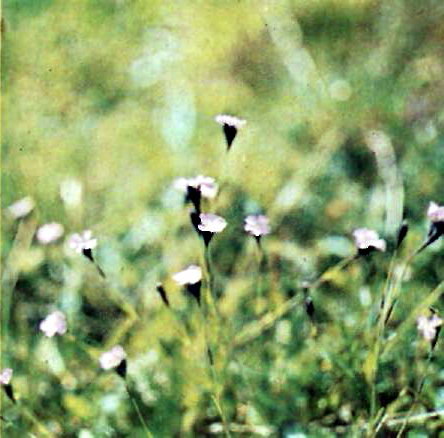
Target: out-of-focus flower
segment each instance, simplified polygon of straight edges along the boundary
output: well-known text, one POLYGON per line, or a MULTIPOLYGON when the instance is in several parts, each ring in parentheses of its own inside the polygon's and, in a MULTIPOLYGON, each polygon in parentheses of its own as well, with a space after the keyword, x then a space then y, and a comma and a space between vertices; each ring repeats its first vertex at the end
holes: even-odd
POLYGON ((179 284, 183 286, 195 284, 202 280, 202 271, 200 267, 196 265, 190 265, 185 269, 173 275, 173 279, 179 284))
POLYGON ((440 206, 434 202, 430 202, 427 212, 427 216, 430 220, 431 222, 435 223, 440 222, 444 222, 444 206, 440 206))
POLYGON ((64 313, 60 311, 55 311, 50 314, 40 323, 39 328, 47 337, 52 337, 57 334, 61 335, 65 334, 67 330, 67 326, 66 317, 64 313))
POLYGON ((9 385, 12 378, 13 372, 14 371, 10 368, 6 368, 2 370, 0 374, 0 385, 9 385))
POLYGON ((384 252, 386 249, 386 243, 384 239, 380 239, 378 233, 372 230, 365 228, 356 229, 353 233, 353 235, 358 252, 362 254, 366 254, 373 250, 378 250, 384 252))
POLYGON ((432 342, 434 341, 437 335, 437 331, 439 327, 443 324, 443 320, 435 314, 431 315, 433 316, 427 317, 422 315, 417 318, 417 328, 418 330, 425 340, 432 342))
POLYGON ((126 358, 127 356, 125 351, 122 346, 116 345, 110 350, 102 354, 99 359, 100 364, 101 368, 105 370, 114 369, 124 378, 126 374, 126 358))
POLYGON ((11 368, 4 368, 0 373, 0 386, 2 386, 6 394, 10 399, 14 404, 15 402, 14 394, 13 392, 13 388, 10 382, 11 382, 13 371, 11 368))
POLYGON ((200 219, 200 223, 198 226, 199 230, 203 232, 218 233, 224 230, 227 225, 227 223, 223 217, 210 213, 203 213, 199 215, 200 219))
POLYGON ((49 223, 45 224, 38 228, 37 233, 37 240, 42 244, 46 245, 56 241, 62 236, 64 232, 64 228, 61 224, 57 223, 49 223))
POLYGON ((229 150, 237 134, 238 130, 246 124, 246 120, 241 119, 230 115, 220 114, 215 117, 215 121, 223 126, 223 129, 227 144, 227 149, 229 150))
POLYGON ((269 220, 266 216, 262 215, 250 215, 245 218, 244 229, 247 233, 257 238, 262 237, 260 236, 268 235, 270 232, 269 220))
POLYGON ((427 217, 431 222, 427 238, 425 242, 419 249, 417 252, 421 251, 441 237, 444 233, 444 206, 440 206, 434 202, 430 202, 427 212, 427 217))
POLYGON ((35 203, 31 197, 27 196, 17 201, 8 207, 8 211, 11 216, 15 219, 22 218, 26 216, 34 209, 35 203))
POLYGON ((218 192, 218 186, 214 178, 201 175, 197 175, 199 176, 188 178, 179 178, 174 181, 174 187, 179 190, 185 193, 187 192, 189 187, 192 187, 200 191, 202 197, 210 199, 214 198, 218 192))
POLYGON ((81 203, 82 197, 82 186, 81 182, 75 179, 71 178, 72 179, 67 179, 63 181, 60 185, 60 195, 63 201, 67 207, 72 207, 72 208, 76 207, 81 203))
POLYGON ((92 230, 85 230, 84 232, 72 234, 69 239, 68 243, 70 247, 77 252, 85 254, 85 250, 91 250, 97 247, 97 239, 92 237, 92 230))
POLYGON ((173 279, 179 284, 186 287, 187 291, 195 298, 200 306, 200 293, 202 278, 202 271, 200 267, 196 265, 190 265, 184 270, 177 273, 173 275, 173 279))
POLYGON ((194 213, 191 213, 191 219, 193 226, 197 227, 197 231, 202 237, 207 248, 213 236, 218 233, 224 230, 227 224, 227 223, 223 217, 214 214, 208 213, 203 213, 198 216, 194 213))

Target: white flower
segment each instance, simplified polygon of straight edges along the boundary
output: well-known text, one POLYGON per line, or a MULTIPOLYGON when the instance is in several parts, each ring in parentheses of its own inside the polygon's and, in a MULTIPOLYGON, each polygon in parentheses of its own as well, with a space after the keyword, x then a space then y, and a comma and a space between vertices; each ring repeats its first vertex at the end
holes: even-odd
POLYGON ((245 218, 244 230, 248 233, 253 236, 258 237, 269 234, 270 232, 269 220, 266 216, 262 215, 250 215, 245 218))
POLYGON ((99 359, 100 365, 102 369, 107 370, 114 368, 116 368, 120 365, 122 361, 126 359, 127 355, 122 346, 117 345, 110 350, 102 354, 99 359))
POLYGON ((444 222, 444 206, 440 206, 434 202, 430 202, 427 212, 427 215, 430 220, 434 223, 439 222, 444 222))
POLYGON ((42 244, 49 244, 56 241, 62 236, 64 232, 64 228, 61 224, 57 223, 49 223, 45 224, 38 228, 37 233, 37 237, 38 241, 42 244))
POLYGON ((356 229, 353 233, 356 245, 359 250, 374 249, 385 252, 386 248, 386 243, 384 239, 380 239, 378 233, 372 230, 365 228, 359 228, 361 229, 356 229))
POLYGON ((202 271, 200 267, 196 265, 189 265, 186 269, 175 274, 172 277, 176 282, 183 286, 196 284, 202 280, 202 271))
POLYGON ((76 233, 70 236, 68 243, 71 248, 81 254, 84 250, 93 249, 97 246, 97 238, 92 238, 92 234, 91 230, 86 230, 81 233, 76 233))
POLYGON ((174 185, 175 188, 186 193, 189 187, 193 187, 201 192, 202 197, 210 199, 214 198, 218 192, 218 186, 214 179, 214 178, 201 175, 195 177, 189 178, 179 178, 175 180, 174 185))
POLYGON ((224 230, 227 225, 227 223, 223 217, 214 214, 208 213, 203 213, 199 215, 200 220, 200 224, 198 225, 198 229, 203 232, 218 233, 224 230))
POLYGON ((50 314, 40 323, 39 327, 42 332, 48 337, 52 337, 56 334, 62 335, 66 333, 67 329, 67 324, 65 315, 60 311, 55 311, 50 314))
POLYGON ((35 205, 34 201, 31 197, 27 196, 27 197, 23 198, 9 206, 8 209, 9 214, 15 219, 23 218, 24 217, 28 215, 33 209, 35 205))
POLYGON ((0 374, 0 385, 9 385, 10 382, 12 378, 13 372, 14 371, 10 368, 6 368, 2 370, 0 374))
POLYGON ((437 332, 437 328, 443 324, 443 320, 434 313, 431 317, 421 316, 417 317, 417 328, 425 340, 429 341, 433 341, 435 339, 437 332))
POLYGON ((229 115, 222 114, 215 116, 215 121, 220 124, 222 125, 226 125, 234 127, 238 129, 243 126, 247 123, 246 120, 233 116, 229 115))

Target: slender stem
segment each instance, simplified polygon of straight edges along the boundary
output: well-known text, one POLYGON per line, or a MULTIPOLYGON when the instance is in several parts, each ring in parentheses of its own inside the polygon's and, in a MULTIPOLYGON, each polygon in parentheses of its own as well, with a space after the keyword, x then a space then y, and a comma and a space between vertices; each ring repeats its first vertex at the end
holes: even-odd
POLYGON ((214 293, 214 275, 212 269, 210 249, 210 245, 204 247, 204 253, 205 265, 207 273, 207 284, 208 284, 206 297, 205 301, 205 305, 212 309, 212 310, 220 320, 220 314, 218 308, 216 304, 214 293))
POLYGON ((384 355, 391 351, 394 345, 402 338, 402 334, 411 327, 417 317, 423 309, 432 306, 444 293, 444 281, 442 281, 427 295, 425 299, 418 304, 410 313, 408 317, 404 319, 404 320, 398 328, 397 335, 389 339, 385 344, 381 354, 384 355))
POLYGON ((419 381, 418 387, 411 406, 398 433, 396 437, 399 438, 401 437, 404 431, 407 424, 409 418, 418 400, 424 386, 426 378, 427 378, 429 370, 433 356, 433 349, 431 349, 428 355, 425 372, 420 382, 419 381))
POLYGON ((264 267, 265 263, 265 253, 261 243, 260 238, 256 240, 257 244, 257 253, 258 273, 256 279, 256 313, 260 313, 260 299, 262 298, 263 294, 264 273, 262 268, 264 267))
POLYGON ((211 396, 212 400, 215 405, 218 412, 221 417, 223 425, 225 436, 228 438, 232 437, 231 436, 226 418, 224 412, 220 403, 219 395, 217 394, 218 395, 213 395, 211 396))
POLYGON ((148 438, 153 438, 153 436, 141 413, 140 409, 137 402, 131 393, 131 391, 129 387, 128 383, 125 379, 125 387, 132 404, 136 412, 144 430, 148 438))
POLYGON ((28 418, 31 422, 33 422, 44 436, 51 437, 55 437, 55 434, 54 434, 47 429, 38 419, 30 409, 25 405, 21 403, 19 405, 22 413, 24 417, 28 418))
POLYGON ((326 270, 319 278, 309 285, 310 289, 315 289, 325 282, 329 280, 331 275, 347 267, 351 263, 359 258, 359 253, 354 255, 350 256, 343 259, 336 264, 326 270))

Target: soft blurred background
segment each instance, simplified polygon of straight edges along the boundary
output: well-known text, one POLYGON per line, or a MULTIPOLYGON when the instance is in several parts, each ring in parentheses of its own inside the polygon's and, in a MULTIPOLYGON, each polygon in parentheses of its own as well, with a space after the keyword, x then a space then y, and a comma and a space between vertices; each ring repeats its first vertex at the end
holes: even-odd
MULTIPOLYGON (((97 356, 119 342, 128 351, 128 376, 140 396, 139 405, 155 437, 204 436, 221 435, 221 420, 210 398, 211 380, 202 346, 202 332, 196 306, 171 279, 171 275, 192 263, 203 264, 203 247, 191 226, 182 194, 173 188, 175 178, 200 174, 217 178, 221 194, 204 208, 225 217, 229 225, 211 244, 216 296, 223 320, 211 327, 224 409, 236 436, 324 437, 359 436, 369 419, 370 390, 364 362, 372 347, 375 322, 397 228, 405 216, 411 227, 400 260, 420 244, 429 228, 425 213, 430 200, 444 204, 444 3, 440 0, 282 0, 184 0, 175 2, 132 0, 4 0, 3 4, 2 98, 2 365, 14 368, 14 393, 55 437, 141 437, 145 434, 118 375, 99 370, 97 356), (354 253, 351 231, 362 226, 376 229, 389 243, 389 250, 358 261, 338 273, 311 294, 316 308, 314 322, 304 313, 303 298, 274 324, 238 348, 230 341, 245 327, 301 293, 300 282, 314 280, 329 267, 354 253), (99 241, 94 256, 108 277, 102 280, 91 262, 67 248, 63 237, 57 244, 41 245, 34 236, 38 225, 58 221, 68 234, 90 228, 99 241), (273 233, 262 240, 267 262, 258 275, 258 252, 254 240, 243 232, 243 218, 252 213, 268 214, 273 233), (70 335, 48 339, 38 330, 39 321, 56 308, 67 314, 70 335), (213 119, 219 113, 234 114, 247 120, 228 154, 221 128, 213 119), (6 208, 27 195, 35 202, 33 213, 16 221, 6 208), (154 287, 159 280, 165 284, 174 312, 164 307, 154 287)), ((428 378, 414 413, 444 409, 444 356, 438 342, 436 359, 427 367, 427 345, 418 337, 414 322, 380 363, 377 379, 378 404, 385 407, 396 401, 395 413, 409 411, 413 397, 411 391, 428 371, 428 378)), ((408 268, 387 336, 393 335, 406 316, 444 277, 443 244, 439 241, 418 256, 408 268)), ((2 429, 5 437, 41 436, 39 426, 2 396, 2 429)), ((442 436, 444 420, 436 418, 407 425, 408 437, 442 436)), ((385 425, 380 436, 395 436, 398 428, 385 425)))

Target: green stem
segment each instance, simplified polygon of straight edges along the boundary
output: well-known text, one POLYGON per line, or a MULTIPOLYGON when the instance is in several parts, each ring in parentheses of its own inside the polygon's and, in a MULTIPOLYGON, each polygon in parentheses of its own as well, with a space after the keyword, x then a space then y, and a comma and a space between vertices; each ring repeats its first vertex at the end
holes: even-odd
POLYGON ((36 425, 39 430, 44 436, 49 437, 55 437, 55 434, 51 433, 38 419, 29 408, 25 405, 20 403, 20 409, 22 412, 23 416, 27 418, 36 425))
POLYGON ((153 436, 146 423, 142 415, 139 407, 137 402, 134 398, 132 394, 127 381, 125 381, 125 387, 132 404, 136 412, 144 430, 148 438, 153 438, 153 436))

